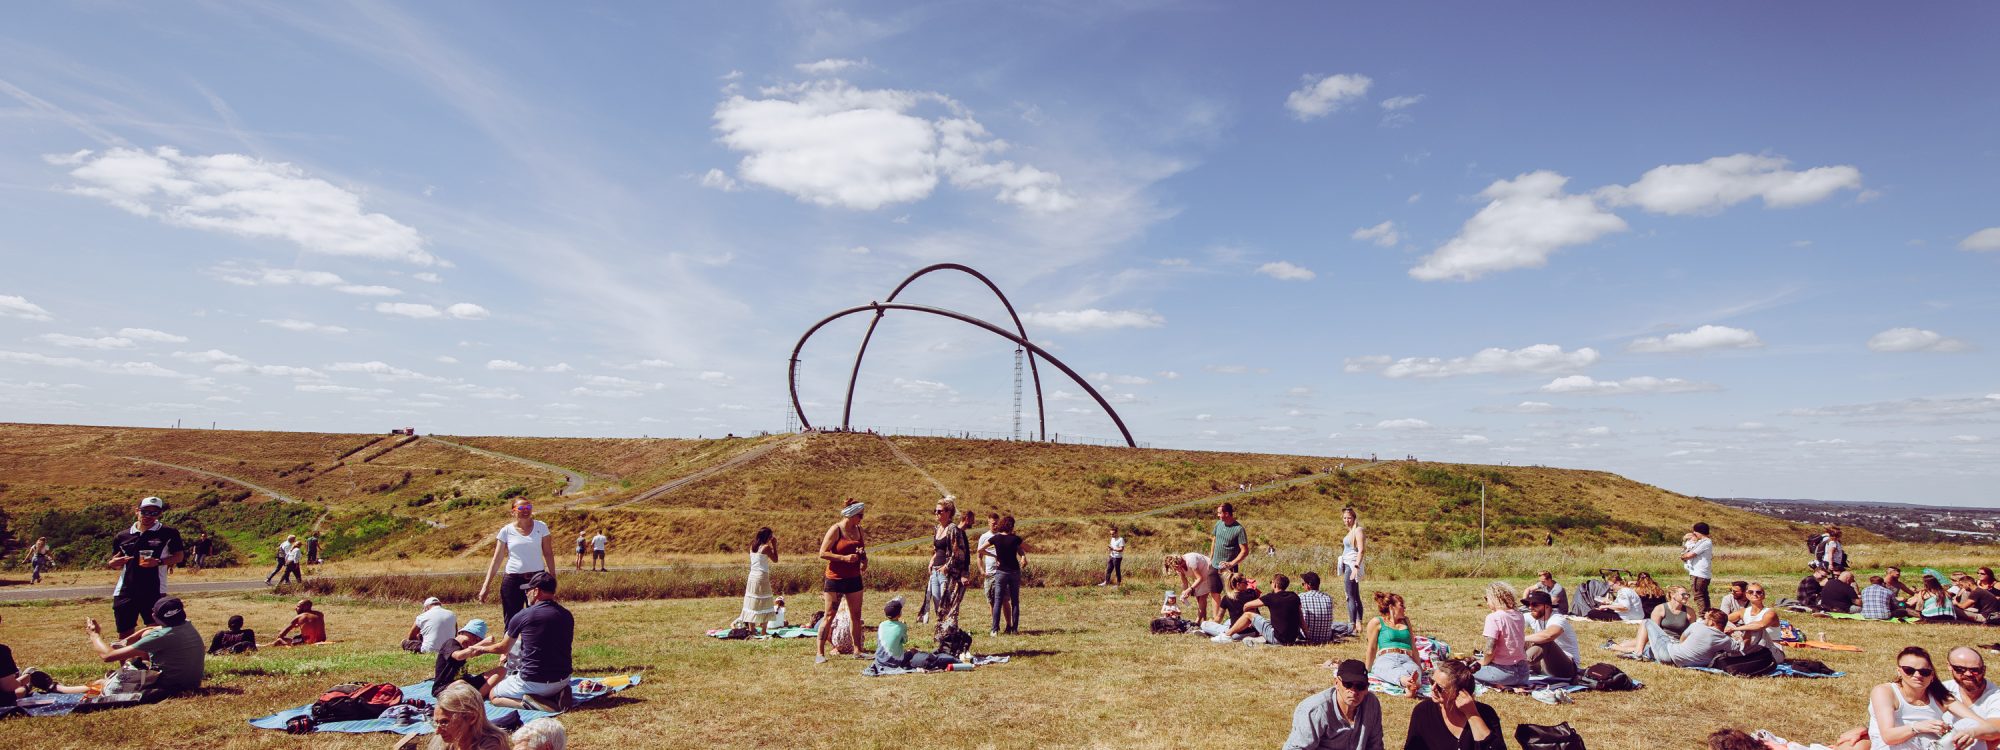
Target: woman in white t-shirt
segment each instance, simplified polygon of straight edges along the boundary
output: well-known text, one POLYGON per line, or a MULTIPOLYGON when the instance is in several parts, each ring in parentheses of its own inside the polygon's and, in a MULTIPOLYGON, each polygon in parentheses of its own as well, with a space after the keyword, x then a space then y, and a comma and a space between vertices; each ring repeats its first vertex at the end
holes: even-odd
POLYGON ((502 626, 526 605, 526 594, 521 589, 533 573, 548 571, 553 576, 554 564, 553 542, 548 528, 544 523, 533 518, 534 507, 528 498, 517 498, 511 508, 515 519, 497 532, 494 553, 477 598, 480 603, 485 602, 494 577, 505 565, 500 594, 503 611, 502 626))
POLYGON ((1117 527, 1113 525, 1108 544, 1108 557, 1104 580, 1098 586, 1106 586, 1114 583, 1122 585, 1122 559, 1126 544, 1126 540, 1121 536, 1117 527))

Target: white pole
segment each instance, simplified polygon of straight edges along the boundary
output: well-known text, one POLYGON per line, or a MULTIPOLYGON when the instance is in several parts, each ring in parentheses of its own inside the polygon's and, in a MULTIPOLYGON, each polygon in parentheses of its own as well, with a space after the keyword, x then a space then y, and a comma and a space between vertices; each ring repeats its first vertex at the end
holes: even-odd
POLYGON ((1482 480, 1481 491, 1481 519, 1480 523, 1481 543, 1482 552, 1485 551, 1486 543, 1486 483, 1482 480))

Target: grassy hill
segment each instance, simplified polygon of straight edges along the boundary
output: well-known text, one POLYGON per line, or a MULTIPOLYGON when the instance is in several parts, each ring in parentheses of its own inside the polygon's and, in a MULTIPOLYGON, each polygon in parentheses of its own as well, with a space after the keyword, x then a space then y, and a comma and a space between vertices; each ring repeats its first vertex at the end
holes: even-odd
POLYGON ((170 500, 170 520, 187 533, 205 529, 225 539, 244 563, 265 561, 275 537, 318 529, 330 556, 387 559, 481 555, 511 496, 536 498, 543 518, 565 538, 583 529, 608 531, 625 555, 739 552, 758 526, 772 526, 791 551, 813 546, 848 496, 870 502, 868 526, 879 550, 926 534, 940 486, 981 515, 993 509, 1022 519, 1032 544, 1045 553, 1097 551, 1110 523, 1124 528, 1137 553, 1204 548, 1215 500, 1248 484, 1257 489, 1231 497, 1254 539, 1286 549, 1338 543, 1340 507, 1355 505, 1380 546, 1419 551, 1477 546, 1480 484, 1486 485, 1487 543, 1504 546, 1538 545, 1550 533, 1564 546, 1671 543, 1695 520, 1707 520, 1730 545, 1797 545, 1806 528, 1595 471, 1404 462, 1368 463, 1359 459, 839 434, 698 440, 451 437, 456 443, 568 468, 591 479, 582 492, 559 497, 560 474, 436 441, 397 436, 0 424, 0 506, 19 545, 48 534, 67 563, 98 558, 105 531, 126 523, 133 500, 150 493, 170 500), (297 501, 284 503, 233 483, 134 458, 197 469, 257 484, 297 501), (716 467, 727 467, 649 499, 642 499, 654 487, 716 467))

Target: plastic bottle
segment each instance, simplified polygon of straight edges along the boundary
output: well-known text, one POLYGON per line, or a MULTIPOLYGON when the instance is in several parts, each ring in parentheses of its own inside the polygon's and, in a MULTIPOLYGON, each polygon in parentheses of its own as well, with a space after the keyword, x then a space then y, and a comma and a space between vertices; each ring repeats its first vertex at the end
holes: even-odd
POLYGON ((973 664, 962 662, 956 662, 948 666, 948 671, 972 671, 976 668, 973 664))
POLYGON ((785 615, 786 609, 782 606, 778 606, 775 611, 776 627, 785 627, 786 625, 785 615))

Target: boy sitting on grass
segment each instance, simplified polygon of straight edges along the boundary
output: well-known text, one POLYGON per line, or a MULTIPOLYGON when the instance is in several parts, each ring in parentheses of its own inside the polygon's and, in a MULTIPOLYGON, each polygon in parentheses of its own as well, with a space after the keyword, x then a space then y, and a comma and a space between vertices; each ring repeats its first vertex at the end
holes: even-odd
POLYGON ((905 601, 898 595, 884 605, 885 620, 877 627, 878 646, 874 661, 875 665, 880 668, 913 669, 942 669, 958 661, 956 657, 942 653, 919 652, 913 649, 906 649, 907 626, 900 620, 905 601))

